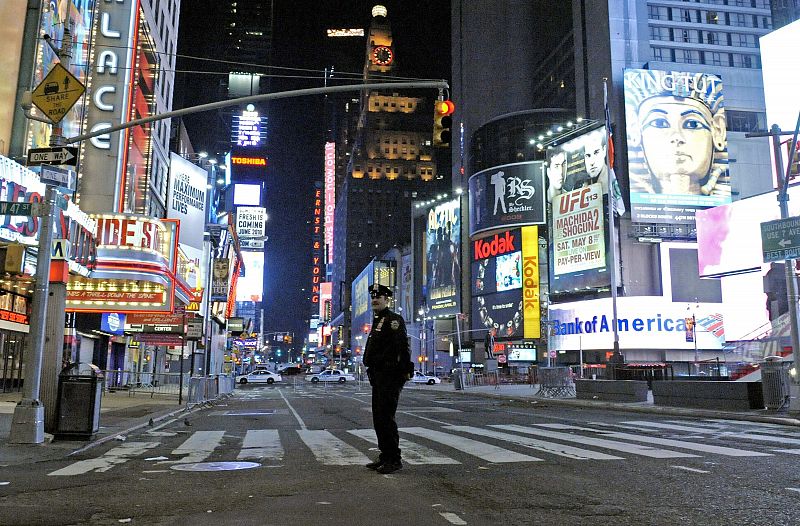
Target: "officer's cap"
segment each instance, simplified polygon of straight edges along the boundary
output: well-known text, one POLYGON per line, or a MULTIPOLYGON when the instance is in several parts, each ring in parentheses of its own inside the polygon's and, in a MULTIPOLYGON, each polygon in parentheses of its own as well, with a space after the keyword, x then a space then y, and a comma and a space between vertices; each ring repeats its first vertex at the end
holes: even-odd
POLYGON ((392 297, 393 293, 390 288, 376 283, 371 286, 369 290, 370 290, 370 296, 374 298, 379 296, 392 297))

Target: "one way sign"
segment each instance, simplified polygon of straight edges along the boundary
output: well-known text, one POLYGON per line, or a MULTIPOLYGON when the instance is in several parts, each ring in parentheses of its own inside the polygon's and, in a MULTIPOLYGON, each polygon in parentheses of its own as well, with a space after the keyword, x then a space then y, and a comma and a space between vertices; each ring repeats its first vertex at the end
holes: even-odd
POLYGON ((28 150, 27 166, 52 165, 67 165, 74 166, 77 164, 78 152, 78 147, 55 147, 51 148, 40 148, 28 150))

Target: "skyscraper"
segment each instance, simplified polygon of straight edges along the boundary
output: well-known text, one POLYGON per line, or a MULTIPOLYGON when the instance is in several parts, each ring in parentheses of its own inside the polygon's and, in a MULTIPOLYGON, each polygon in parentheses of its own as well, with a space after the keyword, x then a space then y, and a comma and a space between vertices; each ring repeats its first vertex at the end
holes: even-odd
MULTIPOLYGON (((400 93, 389 89, 362 92, 357 108, 349 102, 349 111, 342 113, 342 125, 346 125, 353 111, 357 110, 356 126, 352 136, 351 154, 338 192, 334 233, 334 256, 332 276, 334 316, 348 309, 344 290, 371 259, 384 253, 393 246, 407 244, 411 241, 411 209, 413 201, 427 199, 449 191, 450 183, 448 163, 440 164, 446 152, 436 153, 432 143, 433 107, 434 93, 400 93)), ((375 6, 367 35, 363 66, 363 82, 373 82, 398 76, 397 63, 403 60, 397 53, 387 11, 383 6, 375 6)), ((401 35, 396 38, 413 38, 413 35, 401 35)))

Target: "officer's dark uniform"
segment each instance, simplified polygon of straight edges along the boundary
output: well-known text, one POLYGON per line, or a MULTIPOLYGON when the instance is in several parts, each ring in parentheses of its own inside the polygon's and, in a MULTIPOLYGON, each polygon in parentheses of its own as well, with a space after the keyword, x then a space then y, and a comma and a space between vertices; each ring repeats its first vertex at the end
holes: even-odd
MULTIPOLYGON (((373 313, 374 317, 371 330, 365 346, 364 360, 372 390, 372 401, 373 423, 381 453, 377 461, 366 466, 383 473, 390 473, 402 467, 398 432, 395 416, 401 391, 404 384, 413 372, 406 329, 403 318, 386 307, 383 311, 373 313)), ((370 289, 370 295, 391 297, 392 293, 388 287, 375 284, 370 289)))

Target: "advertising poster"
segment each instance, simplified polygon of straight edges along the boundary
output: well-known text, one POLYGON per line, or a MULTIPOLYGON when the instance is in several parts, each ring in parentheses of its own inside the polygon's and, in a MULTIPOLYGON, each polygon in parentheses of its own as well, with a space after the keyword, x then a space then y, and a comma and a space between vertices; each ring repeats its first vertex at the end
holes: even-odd
POLYGON ((606 127, 600 127, 548 150, 547 161, 548 190, 547 195, 550 206, 549 238, 551 243, 550 256, 550 293, 570 292, 579 289, 606 287, 610 285, 610 275, 606 263, 610 258, 605 220, 608 187, 607 148, 606 127))
POLYGON ((452 315, 460 311, 458 291, 460 287, 461 272, 460 261, 460 216, 459 201, 456 199, 429 209, 425 237, 425 252, 427 256, 426 275, 427 306, 430 310, 431 315, 452 315))
POLYGON ((229 260, 226 258, 215 258, 213 261, 211 290, 210 301, 227 302, 230 281, 229 276, 229 260))
POLYGON ((557 277, 572 273, 595 269, 605 269, 606 265, 604 231, 603 197, 600 184, 595 183, 587 187, 559 195, 553 203, 552 241, 553 259, 553 275, 557 277))
POLYGON ((530 339, 541 338, 541 330, 540 279, 539 268, 538 226, 528 226, 521 229, 522 243, 522 260, 521 264, 522 278, 521 283, 522 287, 524 328, 523 336, 530 339))
POLYGON ((497 338, 521 337, 523 332, 523 263, 524 259, 522 233, 521 229, 513 229, 472 240, 471 274, 472 310, 472 330, 479 331, 474 334, 474 339, 482 339, 485 335, 481 330, 488 330, 497 338))
POLYGON ((470 236, 489 230, 535 224, 545 224, 544 162, 539 161, 518 163, 499 166, 479 172, 470 177, 469 182, 470 236))
POLYGON ((205 170, 195 165, 173 152, 170 156, 170 183, 168 189, 168 195, 167 218, 180 220, 180 243, 201 252, 203 248, 203 234, 205 230, 206 192, 207 179, 208 175, 205 170))
POLYGON ((632 217, 633 222, 680 224, 694 224, 697 210, 725 204, 731 202, 731 188, 728 167, 727 134, 722 80, 713 74, 652 70, 629 69, 624 72, 624 85, 627 134, 629 181, 632 217))
MULTIPOLYGON (((620 348, 625 349, 660 349, 689 350, 694 349, 695 342, 686 338, 692 330, 687 324, 687 302, 673 302, 661 297, 619 297, 617 301, 617 324, 620 348)), ((563 350, 607 350, 613 347, 613 322, 612 301, 609 297, 561 304, 551 304, 549 308, 549 319, 557 323, 555 334, 551 338, 552 348, 563 350)), ((721 350, 726 340, 725 321, 722 311, 722 303, 702 303, 691 304, 695 311, 694 335, 698 349, 711 350, 721 350)))
POLYGON ((398 288, 399 301, 397 310, 404 318, 408 324, 414 321, 414 311, 412 302, 413 296, 413 273, 412 254, 407 254, 402 256, 401 260, 400 277, 400 285, 398 288))

